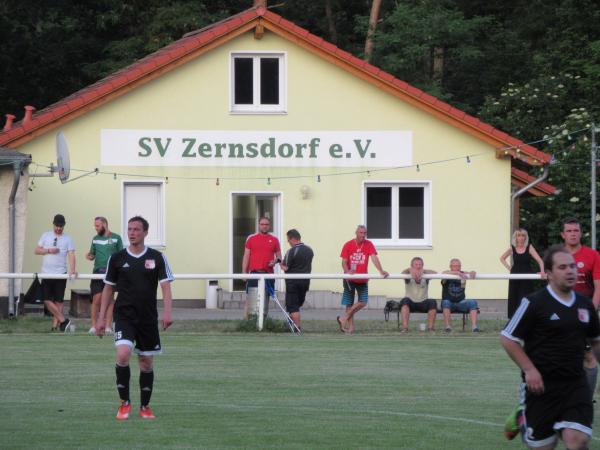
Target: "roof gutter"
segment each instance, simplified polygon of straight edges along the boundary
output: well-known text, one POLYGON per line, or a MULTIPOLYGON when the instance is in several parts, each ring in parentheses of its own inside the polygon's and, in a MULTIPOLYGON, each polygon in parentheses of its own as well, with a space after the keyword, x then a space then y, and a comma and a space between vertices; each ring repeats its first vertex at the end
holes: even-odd
POLYGON ((514 208, 516 200, 519 197, 530 189, 541 183, 547 179, 549 174, 549 169, 550 165, 546 164, 543 171, 542 175, 538 178, 534 180, 522 188, 512 193, 511 197, 510 210, 510 232, 511 238, 514 231, 514 223, 515 213, 514 208))
MULTIPOLYGON (((15 199, 21 177, 22 170, 31 162, 31 155, 14 155, 4 158, 0 156, 1 159, 6 159, 8 164, 12 163, 14 176, 8 203, 9 229, 9 273, 16 273, 16 216, 15 199)), ((9 279, 8 317, 10 318, 17 315, 19 299, 15 300, 15 287, 16 279, 9 279)))

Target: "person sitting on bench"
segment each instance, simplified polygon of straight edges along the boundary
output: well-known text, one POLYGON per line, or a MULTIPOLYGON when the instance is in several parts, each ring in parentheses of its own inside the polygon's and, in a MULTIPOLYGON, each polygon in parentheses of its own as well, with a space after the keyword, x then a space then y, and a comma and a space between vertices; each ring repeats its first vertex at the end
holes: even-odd
POLYGON ((461 261, 457 258, 452 258, 449 265, 450 269, 443 272, 445 274, 456 275, 460 277, 460 280, 454 279, 442 279, 442 297, 441 308, 442 308, 446 332, 451 332, 452 330, 450 319, 452 313, 456 312, 470 315, 472 330, 475 333, 480 332, 477 323, 478 305, 476 300, 466 299, 465 293, 466 285, 466 278, 474 279, 476 275, 475 271, 466 272, 461 270, 461 261))
POLYGON ((405 279, 405 296, 400 302, 402 321, 402 327, 399 333, 404 334, 408 332, 408 326, 409 316, 411 312, 416 312, 427 313, 427 331, 434 331, 434 324, 437 311, 437 301, 428 298, 428 287, 429 279, 423 279, 423 274, 433 274, 438 273, 432 270, 424 269, 424 263, 422 257, 414 257, 411 261, 410 268, 405 269, 402 273, 411 275, 411 278, 405 279))

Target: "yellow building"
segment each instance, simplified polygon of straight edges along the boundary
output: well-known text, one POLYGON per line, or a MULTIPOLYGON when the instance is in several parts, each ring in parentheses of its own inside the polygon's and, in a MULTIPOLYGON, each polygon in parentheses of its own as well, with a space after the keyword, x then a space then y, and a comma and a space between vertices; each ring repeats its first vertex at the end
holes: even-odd
MULTIPOLYGON (((339 253, 344 242, 352 238, 357 224, 366 223, 385 269, 395 274, 407 267, 412 256, 423 256, 427 268, 445 270, 451 257, 461 257, 464 268, 482 273, 504 272, 497 258, 509 246, 511 185, 522 186, 532 180, 510 168, 513 157, 534 165, 548 164, 549 156, 419 90, 340 49, 260 6, 188 35, 161 50, 43 110, 0 134, 0 145, 33 155, 29 172, 43 172, 55 158, 55 133, 62 130, 70 146, 71 179, 98 170, 64 185, 52 178, 36 178, 29 196, 24 271, 39 271, 41 260, 32 254, 38 238, 50 226, 53 215, 60 212, 68 218, 65 232, 74 237, 79 273, 91 273, 92 264, 84 258, 94 232, 92 225, 94 216, 107 216, 111 229, 126 238, 126 220, 139 212, 151 222, 148 243, 166 253, 174 273, 239 273, 245 237, 254 231, 259 215, 271 216, 275 233, 284 244, 285 230, 296 227, 315 252, 313 272, 341 272, 339 253)), ((481 298, 505 298, 506 282, 471 282, 470 296, 481 298)), ((175 299, 204 299, 204 281, 178 281, 173 286, 175 299)), ((372 281, 371 293, 400 297, 404 289, 399 281, 372 281)), ((312 289, 342 291, 339 279, 313 282, 312 289)), ((219 281, 224 290, 240 289, 228 280, 219 281)), ((537 187, 536 195, 548 194, 552 187, 537 187)), ((432 295, 439 295, 439 283, 432 283, 432 295)), ((75 287, 85 287, 87 282, 77 281, 75 287)))

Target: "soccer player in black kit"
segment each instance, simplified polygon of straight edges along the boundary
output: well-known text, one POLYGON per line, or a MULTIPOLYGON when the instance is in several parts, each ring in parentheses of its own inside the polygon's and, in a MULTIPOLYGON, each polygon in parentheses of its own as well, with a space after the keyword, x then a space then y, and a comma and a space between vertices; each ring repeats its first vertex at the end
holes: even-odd
POLYGON ((162 353, 158 325, 157 296, 157 285, 161 286, 164 307, 161 327, 165 330, 172 324, 171 315, 171 307, 172 299, 170 285, 173 278, 165 256, 160 252, 145 246, 144 241, 148 233, 149 224, 143 217, 137 216, 130 219, 128 223, 128 234, 129 246, 111 256, 108 263, 97 326, 96 334, 102 338, 106 327, 105 316, 108 305, 116 288, 118 294, 114 307, 114 337, 116 349, 116 383, 121 402, 117 415, 117 420, 125 420, 129 418, 131 407, 129 392, 130 372, 129 361, 133 350, 138 356, 138 364, 140 369, 139 382, 141 399, 139 414, 143 419, 154 419, 155 417, 149 405, 153 387, 153 355, 162 353))
POLYGON ((554 449, 560 436, 568 450, 587 449, 592 433, 593 407, 583 366, 583 361, 586 342, 590 342, 596 359, 600 361, 600 324, 596 310, 591 300, 574 292, 572 288, 577 280, 577 266, 570 252, 562 246, 553 246, 545 253, 544 262, 549 283, 547 287, 523 298, 519 307, 502 332, 501 342, 507 353, 522 371, 521 402, 523 406, 522 434, 524 442, 529 448, 542 449, 554 449))

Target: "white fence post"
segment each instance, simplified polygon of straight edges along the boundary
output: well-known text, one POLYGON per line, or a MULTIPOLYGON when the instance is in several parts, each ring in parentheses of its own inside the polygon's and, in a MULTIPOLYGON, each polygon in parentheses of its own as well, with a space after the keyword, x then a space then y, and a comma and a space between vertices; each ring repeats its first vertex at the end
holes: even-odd
MULTIPOLYGON (((259 307, 257 327, 258 331, 262 331, 264 326, 265 294, 265 277, 260 277, 258 281, 258 285, 257 300, 259 307)), ((268 301, 268 299, 265 300, 268 301)))

